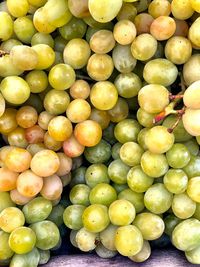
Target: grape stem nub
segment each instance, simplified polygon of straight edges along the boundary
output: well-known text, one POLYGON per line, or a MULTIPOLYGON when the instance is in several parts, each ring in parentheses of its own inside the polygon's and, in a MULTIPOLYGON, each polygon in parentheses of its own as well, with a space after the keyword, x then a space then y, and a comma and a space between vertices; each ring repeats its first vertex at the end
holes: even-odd
POLYGON ((9 53, 2 50, 0 50, 0 57, 4 56, 9 54, 9 53))

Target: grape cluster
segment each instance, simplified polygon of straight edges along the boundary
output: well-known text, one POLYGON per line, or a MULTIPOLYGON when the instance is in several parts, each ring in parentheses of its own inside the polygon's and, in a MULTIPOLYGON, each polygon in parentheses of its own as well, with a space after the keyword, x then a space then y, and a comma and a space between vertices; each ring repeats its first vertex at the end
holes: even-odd
POLYGON ((171 243, 178 249, 184 252, 189 262, 200 265, 200 158, 199 154, 200 136, 200 19, 200 0, 13 0, 7 0, 0 3, 0 134, 5 145, 0 148, 0 265, 9 265, 13 267, 35 267, 48 261, 50 257, 50 251, 59 249, 63 243, 70 242, 75 247, 85 252, 95 250, 100 257, 111 258, 118 253, 136 262, 143 262, 151 256, 151 248, 156 244, 171 243), (72 230, 67 240, 66 227, 72 230))

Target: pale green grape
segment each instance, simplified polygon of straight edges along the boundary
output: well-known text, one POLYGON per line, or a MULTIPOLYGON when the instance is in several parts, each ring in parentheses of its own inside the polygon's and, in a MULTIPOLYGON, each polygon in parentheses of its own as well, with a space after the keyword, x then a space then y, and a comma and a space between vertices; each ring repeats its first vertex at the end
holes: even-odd
POLYGON ((191 178, 188 183, 187 193, 192 200, 198 203, 200 203, 200 186, 199 188, 200 182, 200 177, 193 177, 195 178, 191 178))
POLYGON ((49 33, 53 32, 56 28, 56 27, 50 24, 49 23, 47 20, 47 14, 46 10, 42 7, 38 9, 37 9, 35 13, 34 14, 33 19, 33 23, 38 32, 45 33, 49 33))
POLYGON ((33 46, 37 44, 46 44, 53 48, 54 46, 54 40, 50 34, 42 33, 38 32, 34 34, 31 40, 31 46, 33 46))
POLYGON ((185 255, 188 261, 193 264, 200 264, 200 246, 196 247, 195 249, 188 251, 185 252, 185 255))
POLYGON ((197 82, 192 83, 186 90, 184 93, 183 100, 186 107, 193 109, 198 109, 200 108, 200 104, 199 104, 198 100, 200 96, 200 81, 195 81, 197 82))
POLYGON ((183 194, 178 194, 173 197, 172 206, 173 214, 174 212, 175 216, 181 219, 187 219, 191 217, 194 213, 196 209, 196 203, 185 193, 181 193, 183 194))
POLYGON ((117 42, 118 43, 122 45, 128 45, 132 43, 136 36, 137 32, 136 33, 136 28, 134 24, 134 23, 129 20, 125 20, 125 19, 117 22, 114 27, 113 32, 114 37, 117 42))
POLYGON ((82 228, 83 227, 82 218, 83 211, 84 211, 86 207, 82 205, 69 205, 65 210, 63 214, 63 218, 65 225, 69 228, 74 230, 78 230, 82 228))
POLYGON ((20 254, 15 254, 12 259, 10 263, 10 267, 28 267, 26 266, 33 267, 38 266, 40 259, 40 254, 37 248, 33 248, 33 250, 25 254, 19 255, 20 254))
POLYGON ((172 168, 182 168, 186 166, 189 162, 191 158, 191 156, 188 148, 184 145, 179 143, 175 143, 171 148, 171 149, 167 151, 166 155, 168 163, 172 168))
POLYGON ((13 32, 13 22, 11 17, 7 12, 1 11, 0 12, 0 26, 1 24, 0 33, 0 38, 2 41, 6 41, 7 40, 12 36, 13 32))
POLYGON ((139 164, 143 153, 144 153, 144 151, 137 143, 133 142, 125 142, 120 149, 120 157, 123 162, 129 166, 135 166, 139 164))
POLYGON ((152 127, 153 125, 153 119, 155 118, 156 114, 151 114, 147 112, 141 108, 139 108, 137 112, 137 119, 140 124, 144 127, 152 127))
POLYGON ((150 256, 151 254, 151 247, 148 241, 144 240, 143 245, 143 246, 140 252, 135 255, 131 257, 128 258, 134 262, 142 262, 146 261, 150 256))
POLYGON ((76 240, 76 235, 78 232, 78 230, 71 230, 70 235, 70 241, 73 246, 78 248, 78 246, 76 240))
POLYGON ((98 235, 99 234, 90 232, 84 228, 81 228, 76 234, 76 243, 79 249, 85 252, 87 252, 95 249, 96 245, 96 240, 98 240, 98 235))
POLYGON ((169 192, 176 194, 180 194, 184 192, 187 188, 188 182, 188 178, 186 174, 183 170, 179 169, 171 169, 165 174, 163 181, 165 186, 169 192))
POLYGON ((99 243, 95 249, 95 251, 100 258, 108 259, 111 258, 115 257, 117 255, 117 251, 113 251, 109 250, 106 248, 100 243, 100 245, 99 243))
POLYGON ((32 49, 34 49, 38 56, 38 62, 36 66, 36 69, 41 70, 49 68, 54 62, 55 58, 55 53, 53 49, 49 46, 45 44, 37 44, 32 47, 32 49))
POLYGON ((14 32, 19 40, 24 43, 26 44, 30 44, 33 36, 36 32, 36 30, 30 17, 26 16, 27 17, 21 17, 17 18, 14 22, 14 32))
POLYGON ((127 188, 123 189, 125 188, 121 189, 118 193, 118 199, 125 199, 132 203, 135 208, 136 212, 137 213, 141 212, 144 208, 144 194, 142 193, 138 193, 134 191, 129 188, 127 188))
POLYGON ((155 0, 151 1, 151 2, 148 7, 148 12, 152 17, 156 18, 160 16, 169 16, 171 12, 171 6, 168 0, 155 0))
POLYGON ((101 232, 100 232, 99 236, 100 234, 100 240, 103 246, 109 250, 112 251, 116 251, 115 244, 114 240, 116 231, 118 227, 119 226, 117 226, 110 224, 106 229, 101 232))
POLYGON ((48 84, 48 79, 47 75, 44 71, 38 70, 32 70, 34 71, 30 71, 25 77, 25 79, 29 86, 32 93, 40 93, 44 91, 47 88, 48 84))
POLYGON ((200 11, 200 4, 199 0, 190 0, 191 7, 197 12, 199 13, 200 11))
POLYGON ((0 49, 8 53, 9 53, 14 46, 18 45, 22 45, 22 43, 16 39, 9 39, 9 40, 2 42, 0 46, 0 49))
POLYGON ((183 69, 183 74, 184 80, 187 86, 191 85, 194 82, 200 80, 200 68, 199 70, 200 62, 200 55, 198 54, 193 54, 190 59, 184 64, 183 69))
POLYGON ((0 57, 0 76, 3 77, 13 76, 17 76, 23 73, 23 70, 19 69, 16 65, 14 65, 11 59, 10 55, 4 55, 6 56, 0 57))

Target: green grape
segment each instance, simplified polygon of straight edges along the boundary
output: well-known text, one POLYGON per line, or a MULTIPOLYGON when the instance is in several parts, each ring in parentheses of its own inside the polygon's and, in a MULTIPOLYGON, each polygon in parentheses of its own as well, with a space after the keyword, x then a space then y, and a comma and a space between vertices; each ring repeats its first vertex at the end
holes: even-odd
POLYGON ((129 45, 123 46, 119 44, 117 44, 113 50, 112 53, 113 62, 116 69, 121 73, 130 73, 135 68, 137 61, 132 55, 131 50, 131 46, 129 45))
POLYGON ((75 81, 75 73, 71 66, 70 66, 66 64, 57 64, 50 70, 48 78, 49 80, 50 85, 55 89, 60 90, 65 90, 71 87, 72 85, 75 81))
POLYGON ((30 88, 28 84, 25 80, 20 77, 14 76, 9 76, 11 77, 7 77, 2 80, 0 86, 0 90, 5 100, 12 104, 18 105, 23 103, 29 98, 30 94, 30 88))
POLYGON ((46 4, 45 4, 43 8, 45 9, 48 23, 54 26, 55 27, 60 27, 64 25, 69 22, 72 17, 72 15, 69 10, 68 5, 68 3, 64 0, 58 0, 60 1, 54 0, 48 0, 46 4))
POLYGON ((115 244, 114 240, 116 231, 118 227, 119 226, 117 226, 110 224, 108 227, 99 234, 100 240, 103 246, 107 249, 111 251, 116 251, 115 244))
POLYGON ((10 196, 9 192, 6 192, 0 191, 0 212, 2 212, 5 208, 10 207, 14 207, 15 205, 15 204, 12 200, 10 196))
POLYGON ((31 225, 30 227, 35 233, 37 239, 36 243, 36 247, 43 250, 46 250, 54 248, 58 243, 60 238, 60 235, 58 227, 53 222, 45 220, 45 221, 38 222, 31 225), (48 234, 51 233, 51 235, 48 234))
POLYGON ((116 78, 114 83, 118 91, 118 94, 123 97, 126 98, 131 98, 138 95, 138 93, 142 86, 142 83, 140 79, 136 74, 131 72, 132 73, 125 73, 119 74, 116 78))
POLYGON ((80 1, 69 0, 68 2, 68 6, 71 13, 76 17, 85 18, 83 17, 88 17, 89 15, 88 4, 88 0, 78 0, 80 1))
POLYGON ((193 264, 200 264, 200 246, 197 247, 192 250, 188 251, 185 252, 185 255, 188 261, 193 264))
POLYGON ((98 144, 92 147, 87 147, 84 152, 84 155, 88 162, 96 164, 97 163, 102 163, 106 162, 110 159, 111 155, 111 147, 109 143, 107 143, 103 138, 98 144))
POLYGON ((63 51, 67 43, 67 41, 60 35, 58 35, 54 40, 54 47, 55 51, 57 51, 63 53, 63 51))
POLYGON ((197 12, 199 12, 200 8, 199 1, 197 0, 191 0, 190 3, 192 8, 197 12))
MULTIPOLYGON (((143 76, 146 82, 152 84, 158 84, 164 86, 168 86, 174 83, 178 75, 178 70, 176 66, 173 63, 166 59, 162 58, 161 59, 157 58, 159 59, 154 59, 150 61, 147 63, 146 64, 144 68, 143 76)), ((159 96, 158 100, 160 98, 160 94, 159 96)))
MULTIPOLYGON (((99 54, 104 54, 109 53, 113 49, 115 45, 115 40, 112 31, 108 30, 104 30, 96 29, 95 30, 94 34, 91 37, 89 42, 91 50, 96 53, 99 54)), ((94 30, 95 29, 91 28, 92 29, 94 30)))
POLYGON ((22 45, 22 44, 19 40, 15 39, 11 39, 13 38, 9 39, 8 40, 1 43, 0 48, 2 50, 8 53, 10 52, 13 47, 18 45, 22 45))
POLYGON ((96 233, 91 232, 84 228, 81 228, 76 234, 76 242, 78 247, 81 251, 88 252, 95 249, 96 245, 96 241, 98 238, 98 234, 96 233))
POLYGON ((141 108, 148 113, 158 113, 164 110, 164 109, 169 103, 169 92, 164 86, 157 84, 148 84, 150 85, 146 85, 139 91, 138 96, 138 101, 141 108))
MULTIPOLYGON (((54 206, 50 214, 47 219, 50 221, 54 222, 59 228, 63 223, 63 216, 64 210, 65 210, 63 205, 59 204, 55 206, 54 206)), ((60 177, 61 179, 63 178, 61 177, 60 177)))
POLYGON ((35 108, 39 114, 41 112, 44 110, 43 105, 41 99, 38 95, 34 94, 31 93, 28 99, 24 104, 25 105, 31 106, 35 108))
POLYGON ((78 232, 78 230, 71 230, 70 233, 70 241, 73 246, 77 248, 78 248, 78 245, 76 241, 76 235, 78 232))
POLYGON ((118 21, 125 19, 127 19, 131 21, 135 21, 134 20, 137 14, 137 10, 135 6, 134 7, 131 3, 127 3, 124 1, 122 6, 119 12, 116 17, 118 21))
POLYGON ((114 27, 113 32, 114 37, 117 42, 118 43, 122 45, 127 45, 131 44, 136 37, 136 28, 133 22, 129 21, 131 20, 124 19, 117 22, 114 27))
POLYGON ((142 168, 138 165, 130 169, 127 175, 127 183, 130 189, 134 191, 134 192, 141 193, 147 191, 147 190, 153 183, 154 179, 151 177, 150 177, 143 172, 142 168))
POLYGON ((33 267, 38 266, 40 259, 40 254, 37 248, 33 248, 33 250, 28 253, 20 255, 19 254, 15 254, 12 259, 10 263, 10 267, 33 267))
POLYGON ((183 74, 184 80, 187 86, 191 85, 194 82, 199 80, 200 78, 200 73, 199 69, 200 61, 200 55, 198 54, 193 54, 190 59, 183 65, 183 74))
POLYGON ((100 2, 97 0, 89 0, 88 3, 89 10, 91 15, 95 20, 99 22, 104 23, 108 22, 112 20, 116 17, 122 6, 122 0, 104 0, 100 2))
POLYGON ((90 56, 91 52, 89 45, 85 40, 79 38, 75 38, 75 39, 70 40, 67 44, 64 50, 63 55, 64 60, 65 64, 67 64, 71 65, 72 68, 76 69, 80 69, 84 67, 87 63, 90 56))
POLYGON ((51 201, 46 199, 42 197, 36 197, 25 205, 24 206, 22 210, 24 214, 26 221, 29 224, 34 223, 45 220, 48 217, 52 210, 52 205, 51 201))
POLYGON ((165 227, 165 231, 164 231, 167 235, 171 236, 174 229, 181 221, 181 219, 176 217, 174 214, 169 214, 171 215, 166 215, 168 216, 164 218, 165 227))
POLYGON ((173 168, 182 168, 186 166, 189 162, 191 158, 191 157, 190 153, 188 149, 185 145, 179 143, 175 143, 171 148, 171 149, 167 151, 166 156, 169 166, 173 168))
POLYGON ((149 151, 147 151, 142 155, 141 162, 141 166, 143 171, 149 176, 154 178, 158 178, 162 176, 167 172, 169 167, 167 161, 167 160, 164 154, 156 154, 149 151))
POLYGON ((180 65, 185 63, 190 59, 192 52, 192 47, 191 43, 187 38, 180 36, 174 36, 168 40, 165 46, 165 55, 168 60, 177 65, 180 65))
POLYGON ((25 16, 28 12, 29 8, 29 4, 27 0, 8 0, 6 1, 8 10, 11 15, 15 17, 21 17, 25 16))
POLYGON ((172 233, 172 242, 175 247, 180 250, 185 251, 190 251, 194 249, 199 246, 200 240, 200 224, 199 220, 192 218, 191 219, 187 219, 178 224, 175 228, 172 233))
POLYGON ((124 144, 124 143, 133 141, 134 143, 137 139, 137 137, 141 129, 141 127, 137 121, 133 119, 126 119, 124 120, 123 120, 116 125, 114 129, 114 133, 115 137, 120 143, 124 144))
POLYGON ((113 225, 123 226, 128 225, 132 223, 135 217, 136 212, 134 207, 132 203, 125 199, 117 199, 119 200, 115 200, 109 207, 109 212, 108 210, 110 220, 113 225))
POLYGON ((173 145, 174 143, 174 137, 173 133, 169 133, 166 127, 162 126, 156 126, 148 130, 145 136, 145 143, 150 152, 160 154, 167 152, 173 145))
POLYGON ((0 12, 0 24, 3 25, 0 30, 0 38, 2 41, 6 41, 7 40, 12 36, 13 32, 13 22, 11 17, 7 12, 1 11, 0 12))
POLYGON ((89 203, 89 198, 90 190, 89 186, 82 184, 77 184, 79 185, 75 185, 71 190, 69 194, 70 201, 74 204, 83 205, 88 206, 90 202, 89 203))
POLYGON ((180 0, 173 0, 171 4, 171 11, 174 17, 181 20, 185 20, 189 18, 193 15, 194 11, 192 7, 191 2, 190 0, 187 0, 183 2, 180 0))
POLYGON ((14 22, 14 32, 19 40, 24 43, 26 44, 30 44, 33 36, 36 32, 36 30, 30 17, 26 16, 27 17, 21 17, 17 18, 14 22))
POLYGON ((156 114, 149 113, 144 110, 141 108, 139 108, 137 112, 137 119, 140 124, 144 127, 153 127, 154 124, 153 121, 156 115, 156 114))
POLYGON ((24 45, 17 45, 12 48, 10 52, 10 57, 12 61, 13 65, 15 65, 15 66, 23 71, 26 70, 31 70, 35 68, 38 62, 38 58, 37 54, 31 47, 24 45))
POLYGON ((165 226, 164 222, 161 217, 153 213, 145 212, 137 215, 133 223, 141 232, 144 239, 147 240, 155 240, 157 239, 163 234, 165 226))
POLYGON ((33 22, 34 26, 37 30, 39 32, 48 34, 49 33, 53 33, 51 32, 55 31, 56 27, 50 24, 47 19, 47 13, 44 7, 39 7, 34 14, 33 18, 33 22))
POLYGON ((117 103, 115 105, 112 109, 108 110, 108 113, 107 113, 110 119, 110 121, 118 123, 119 122, 127 118, 129 110, 128 104, 126 100, 120 97, 118 97, 117 103))
POLYGON ((200 203, 196 203, 196 209, 194 215, 193 213, 193 217, 199 220, 200 218, 200 203))
POLYGON ((25 218, 24 215, 21 210, 15 207, 6 207, 0 214, 0 228, 5 232, 10 233, 17 228, 23 226, 25 222, 25 218), (14 220, 12 219, 15 218, 14 220))
POLYGON ((196 209, 196 203, 185 193, 181 193, 183 194, 178 194, 173 197, 172 206, 173 214, 174 212, 175 216, 181 219, 187 219, 193 216, 194 213, 196 209))
POLYGON ((130 168, 130 167, 125 164, 121 159, 116 159, 109 164, 108 169, 108 174, 111 180, 116 183, 119 184, 125 184, 127 181, 127 174, 130 168))
POLYGON ((91 205, 84 210, 82 217, 83 224, 85 228, 89 231, 93 233, 98 233, 102 231, 109 225, 110 221, 108 214, 108 209, 106 206, 98 204, 95 204, 91 205))
POLYGON ((83 21, 89 26, 93 28, 97 28, 102 29, 112 30, 114 26, 112 22, 102 23, 95 20, 92 16, 88 16, 88 17, 83 18, 83 21))
MULTIPOLYGON (((146 10, 148 7, 150 1, 148 0, 139 0, 138 2, 137 0, 135 4, 134 2, 134 5, 137 9, 138 13, 140 13, 146 10)), ((128 2, 132 0, 125 0, 127 1, 125 2, 129 1, 128 2)))
POLYGON ((38 249, 40 256, 39 265, 42 265, 48 263, 48 262, 50 258, 50 251, 48 250, 42 250, 38 249))
POLYGON ((30 71, 25 77, 25 79, 29 86, 32 93, 40 93, 44 91, 47 88, 48 84, 48 80, 47 75, 44 71, 38 70, 32 70, 34 71, 30 71))
POLYGON ((144 61, 148 60, 154 56, 156 52, 158 46, 157 41, 153 36, 147 33, 143 33, 145 34, 141 34, 135 38, 135 39, 132 43, 131 48, 131 52, 134 58, 138 59, 136 60, 144 61))
POLYGON ((33 230, 27 227, 19 227, 12 231, 12 232, 9 237, 9 246, 15 253, 20 254, 24 254, 30 252, 34 247, 36 243, 36 236, 33 230))
MULTIPOLYGON (((83 166, 82 166, 78 168, 74 170, 73 169, 72 175, 72 179, 70 183, 70 188, 71 188, 76 185, 79 184, 84 184, 86 183, 86 179, 85 181, 86 177, 85 176, 87 168, 83 166)), ((88 185, 91 187, 89 184, 88 185)))
POLYGON ((116 143, 112 146, 112 158, 115 160, 120 158, 120 149, 122 146, 122 144, 118 142, 116 143))
POLYGON ((118 195, 118 199, 123 199, 127 200, 131 203, 132 203, 135 208, 136 213, 137 213, 141 212, 144 208, 144 194, 142 193, 138 193, 128 188, 129 189, 124 189, 120 191, 118 195))
POLYGON ((115 257, 117 255, 117 251, 113 251, 109 250, 106 248, 100 243, 100 245, 99 243, 95 249, 96 254, 101 258, 108 259, 115 257))
POLYGON ((2 231, 0 231, 0 261, 5 260, 6 260, 12 257, 14 253, 11 249, 8 244, 9 236, 9 234, 2 231))
MULTIPOLYGON (((173 133, 175 137, 175 141, 178 142, 183 142, 187 141, 193 137, 184 129, 183 123, 181 119, 178 123, 178 124, 174 130, 173 129, 173 133)), ((166 128, 171 128, 177 120, 177 116, 175 115, 169 115, 163 122, 163 126, 168 127, 166 128)))
POLYGON ((112 59, 109 55, 105 54, 100 54, 102 55, 97 54, 93 54, 89 59, 87 65, 87 72, 88 74, 93 80, 98 81, 104 81, 108 79, 111 75, 113 71, 114 67, 112 59))
POLYGON ((149 129, 150 128, 144 128, 139 132, 138 136, 137 141, 140 146, 145 150, 147 150, 147 147, 145 141, 145 137, 149 129))
POLYGON ((117 250, 121 255, 130 257, 135 255, 140 252, 143 246, 143 238, 141 233, 137 227, 133 225, 129 225, 127 226, 123 226, 118 228, 115 235, 115 246, 117 250))
POLYGON ((84 211, 86 207, 82 205, 71 205, 66 208, 63 214, 63 218, 65 225, 69 228, 74 230, 78 230, 82 228, 83 227, 82 216, 84 211))
POLYGON ((138 263, 146 261, 150 256, 151 254, 151 247, 148 241, 144 240, 143 245, 143 246, 140 252, 133 256, 132 256, 128 258, 134 262, 140 262, 138 263))
POLYGON ((135 166, 139 164, 143 153, 144 153, 144 151, 137 143, 133 142, 125 142, 120 149, 120 158, 123 162, 129 166, 135 166))
POLYGON ((188 183, 187 192, 188 196, 194 201, 198 203, 200 203, 200 192, 199 188, 200 190, 199 184, 200 186, 200 177, 193 177, 195 178, 191 178, 188 183))
POLYGON ((89 199, 91 204, 101 204, 107 206, 111 206, 109 205, 117 199, 117 194, 115 190, 111 185, 104 183, 100 183, 93 187, 91 191, 90 190, 89 199))
POLYGON ((183 124, 187 132, 193 136, 196 136, 200 135, 200 129, 199 120, 199 116, 200 114, 198 109, 194 109, 186 108, 185 112, 182 119, 183 120, 183 124))
POLYGON ((191 155, 196 156, 198 155, 199 151, 199 146, 196 140, 194 139, 196 138, 193 138, 191 139, 184 143, 184 144, 188 149, 191 155))
POLYGON ((53 48, 54 46, 54 40, 50 34, 42 33, 38 32, 34 34, 31 40, 31 46, 33 46, 39 44, 46 44, 53 48))
POLYGON ((153 184, 146 192, 144 196, 144 203, 147 209, 152 212, 156 214, 161 214, 165 212, 171 207, 173 196, 173 194, 168 191, 162 183, 155 183, 157 184, 153 184))
POLYGON ((53 49, 49 46, 45 44, 38 44, 31 47, 34 49, 38 56, 38 64, 36 65, 36 69, 39 70, 47 69, 48 68, 54 63, 55 57, 55 53, 53 49))
POLYGON ((184 167, 183 170, 187 175, 189 179, 200 175, 200 158, 197 156, 191 156, 191 159, 187 166, 184 167))
POLYGON ((176 194, 180 194, 184 192, 187 188, 188 182, 188 178, 186 174, 183 170, 179 169, 171 169, 165 174, 163 182, 165 186, 169 192, 176 194))
POLYGON ((127 182, 126 184, 122 184, 112 183, 113 188, 115 189, 117 193, 119 193, 123 190, 127 189, 128 187, 127 182))
POLYGON ((76 38, 82 38, 85 34, 87 29, 87 25, 86 24, 83 20, 73 17, 68 23, 63 26, 59 28, 59 32, 62 37, 66 40, 69 41, 76 38))
POLYGON ((88 167, 85 174, 85 179, 86 183, 89 187, 93 188, 97 185, 101 183, 108 184, 110 181, 108 174, 108 170, 106 165, 99 163, 95 163, 97 164, 93 164, 88 167))

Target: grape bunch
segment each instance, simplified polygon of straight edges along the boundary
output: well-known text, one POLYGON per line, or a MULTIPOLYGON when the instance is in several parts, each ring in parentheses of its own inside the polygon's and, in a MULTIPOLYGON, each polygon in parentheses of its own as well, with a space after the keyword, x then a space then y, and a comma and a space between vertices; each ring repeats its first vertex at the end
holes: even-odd
POLYGON ((154 246, 165 247, 171 243, 178 249, 184 252, 188 261, 195 264, 200 264, 200 102, 200 0, 13 0, 5 0, 0 3, 0 130, 1 138, 0 159, 0 265, 15 267, 36 267, 47 262, 52 254, 59 250, 63 244, 70 243, 78 250, 89 252, 93 250, 102 258, 112 258, 118 253, 135 262, 142 262, 148 259, 154 246))

